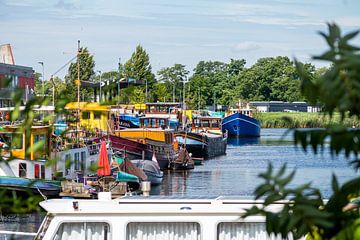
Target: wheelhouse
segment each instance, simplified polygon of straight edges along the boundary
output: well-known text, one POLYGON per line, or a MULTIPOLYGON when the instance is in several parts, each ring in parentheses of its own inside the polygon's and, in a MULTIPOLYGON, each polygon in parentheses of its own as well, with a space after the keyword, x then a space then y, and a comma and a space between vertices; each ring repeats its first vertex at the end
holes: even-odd
POLYGON ((140 120, 140 127, 143 128, 159 128, 164 129, 169 128, 169 118, 159 117, 141 117, 140 120))
MULTIPOLYGON (((36 239, 78 239, 99 239, 103 240, 122 239, 134 240, 155 239, 194 240, 204 240, 265 239, 281 240, 281 236, 267 236, 264 216, 254 216, 243 219, 246 209, 263 202, 258 201, 219 197, 214 199, 188 198, 181 198, 125 197, 120 199, 112 200, 50 200, 39 203, 48 213, 48 214, 37 234, 36 239)), ((267 206, 270 211, 278 212, 283 206, 282 202, 267 206)))
POLYGON ((221 126, 222 118, 218 117, 200 116, 198 116, 193 118, 192 127, 192 129, 197 130, 201 130, 205 131, 210 130, 220 130, 221 128, 221 126))

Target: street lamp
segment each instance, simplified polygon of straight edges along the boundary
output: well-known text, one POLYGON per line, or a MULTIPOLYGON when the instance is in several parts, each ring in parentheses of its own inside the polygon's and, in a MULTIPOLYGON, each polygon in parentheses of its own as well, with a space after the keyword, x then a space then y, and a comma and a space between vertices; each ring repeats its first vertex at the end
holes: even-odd
POLYGON ((101 95, 102 91, 101 93, 102 85, 102 80, 101 82, 102 73, 99 69, 98 72, 100 75, 100 85, 99 83, 100 87, 99 101, 100 104, 101 102, 101 95))
POLYGON ((186 75, 184 80, 183 78, 183 120, 182 118, 183 122, 183 129, 185 129, 186 123, 186 110, 185 95, 185 88, 187 80, 187 76, 186 75))
POLYGON ((44 97, 45 96, 44 89, 44 62, 40 61, 40 62, 37 63, 41 65, 42 65, 42 96, 44 97))

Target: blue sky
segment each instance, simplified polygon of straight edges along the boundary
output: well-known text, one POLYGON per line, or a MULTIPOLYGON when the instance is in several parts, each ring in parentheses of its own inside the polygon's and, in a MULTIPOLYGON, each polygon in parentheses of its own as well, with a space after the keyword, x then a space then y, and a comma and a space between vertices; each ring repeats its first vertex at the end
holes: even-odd
MULTIPOLYGON (((283 55, 309 62, 312 55, 325 51, 325 41, 315 32, 326 31, 326 22, 337 22, 344 32, 360 29, 360 0, 352 0, 246 0, 130 0, 0 0, 0 44, 11 43, 16 64, 30 66, 37 72, 43 71, 37 61, 44 61, 46 79, 74 56, 77 48, 77 40, 81 40, 82 45, 87 47, 94 56, 96 63, 96 70, 107 71, 115 70, 120 57, 122 62, 129 59, 138 43, 148 52, 154 72, 177 63, 184 64, 190 72, 200 60, 217 60, 227 62, 231 59, 246 59, 248 67, 262 57, 283 55)), ((63 70, 58 75, 63 78, 67 71, 63 70)), ((360 44, 358 36, 354 43, 360 44)), ((319 66, 324 63, 314 63, 319 66)))

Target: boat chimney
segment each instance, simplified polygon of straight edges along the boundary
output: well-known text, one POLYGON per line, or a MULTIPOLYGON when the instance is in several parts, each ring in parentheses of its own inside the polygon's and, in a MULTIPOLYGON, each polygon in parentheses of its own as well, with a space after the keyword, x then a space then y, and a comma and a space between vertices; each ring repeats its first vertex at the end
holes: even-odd
POLYGON ((149 181, 142 181, 141 184, 141 189, 143 196, 149 196, 150 194, 151 186, 151 182, 149 181))

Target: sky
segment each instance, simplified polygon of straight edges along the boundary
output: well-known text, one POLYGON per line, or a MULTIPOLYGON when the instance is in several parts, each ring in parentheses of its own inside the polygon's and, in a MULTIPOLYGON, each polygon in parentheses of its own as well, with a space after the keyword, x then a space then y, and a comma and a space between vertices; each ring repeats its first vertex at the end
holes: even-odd
MULTIPOLYGON (((31 66, 37 72, 42 72, 42 67, 38 62, 43 62, 46 80, 77 54, 77 40, 93 54, 96 64, 95 70, 104 72, 116 70, 119 62, 126 62, 139 44, 144 48, 149 55, 154 74, 162 68, 172 66, 177 63, 185 65, 187 70, 192 71, 199 61, 217 61, 228 62, 232 59, 245 59, 249 67, 262 57, 288 56, 292 59, 296 58, 302 61, 311 62, 318 66, 327 65, 322 62, 313 62, 310 57, 320 54, 326 50, 325 40, 316 32, 327 31, 326 22, 336 22, 345 33, 351 31, 360 29, 360 0, 354 0, 154 0, 6 0, 0 0, 0 44, 11 44, 16 65, 31 66)), ((67 73, 67 67, 56 75, 62 77, 67 73)), ((360 46, 360 35, 352 42, 360 46)))

